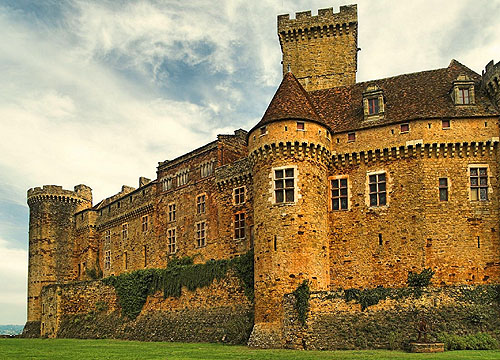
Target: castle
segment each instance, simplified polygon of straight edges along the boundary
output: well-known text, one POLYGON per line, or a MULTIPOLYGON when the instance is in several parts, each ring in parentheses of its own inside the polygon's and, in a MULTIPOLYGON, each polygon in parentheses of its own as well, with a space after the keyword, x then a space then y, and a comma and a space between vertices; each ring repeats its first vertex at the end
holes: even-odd
MULTIPOLYGON (((102 270, 103 278, 140 269, 164 268, 172 257, 194 256, 195 263, 232 258, 254 250, 254 302, 249 307, 255 314, 250 342, 256 346, 284 346, 287 309, 283 299, 307 279, 311 291, 317 294, 341 288, 404 288, 409 273, 429 268, 435 272, 431 285, 438 287, 500 283, 499 168, 500 63, 490 62, 481 76, 455 60, 444 68, 357 83, 357 7, 353 5, 340 7, 340 12, 322 8, 315 17, 308 11, 278 17, 278 34, 283 56, 283 79, 261 120, 250 131, 236 130, 233 135, 220 135, 214 141, 173 160, 160 161, 154 181, 141 177, 137 189, 124 185, 119 193, 93 205, 91 188, 80 184, 71 191, 52 185, 29 189, 27 198, 30 210, 28 297, 28 325, 42 336, 57 336, 61 323, 53 320, 67 311, 61 304, 68 288, 102 270), (53 294, 43 289, 66 284, 53 294)), ((228 296, 225 301, 237 303, 242 299, 228 296)), ((211 303, 206 309, 222 305, 211 303)))

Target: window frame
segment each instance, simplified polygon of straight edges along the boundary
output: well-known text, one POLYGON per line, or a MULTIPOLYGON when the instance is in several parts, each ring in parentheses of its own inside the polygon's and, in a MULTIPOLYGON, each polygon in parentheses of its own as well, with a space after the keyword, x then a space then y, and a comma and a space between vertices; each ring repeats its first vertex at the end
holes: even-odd
POLYGON ((206 246, 207 240, 206 242, 207 236, 207 227, 208 229, 207 223, 204 219, 203 221, 197 222, 195 224, 195 232, 196 248, 201 248, 206 246))
POLYGON ((410 128, 409 123, 403 123, 401 124, 400 125, 400 133, 408 133, 410 132, 410 128), (406 130, 403 129, 403 127, 406 127, 406 130))
POLYGON ((451 123, 450 119, 442 119, 442 130, 447 130, 451 128, 451 123), (445 126, 445 122, 449 123, 448 124, 448 126, 445 126))
POLYGON ((381 170, 379 171, 371 171, 367 172, 366 181, 366 194, 367 206, 372 209, 376 209, 388 207, 389 203, 389 199, 388 195, 389 191, 389 185, 388 187, 389 179, 388 172, 385 170, 381 170), (377 201, 377 205, 372 205, 372 194, 376 194, 377 201), (385 193, 385 197, 384 204, 380 204, 380 194, 385 193), (376 184, 377 191, 373 192, 370 185, 374 185, 372 184, 376 184), (385 175, 385 179, 383 182, 379 180, 379 175, 385 175), (380 191, 379 187, 383 183, 385 184, 385 190, 380 191), (376 183, 371 182, 371 176, 376 176, 376 183))
POLYGON ((201 193, 203 194, 198 194, 196 197, 196 213, 197 215, 201 215, 206 213, 206 197, 207 199, 206 193, 201 193))
POLYGON ((177 234, 176 227, 172 227, 172 228, 167 229, 167 250, 168 254, 176 254, 177 252, 177 241, 176 243, 177 238, 177 234))
POLYGON ((336 176, 329 177, 329 207, 330 211, 346 211, 350 210, 350 198, 349 179, 349 175, 338 175, 336 176), (345 189, 341 186, 342 179, 346 181, 346 192, 345 196, 341 194, 341 189, 345 189), (342 198, 346 198, 346 207, 342 209, 342 198), (334 204, 334 200, 338 200, 339 209, 335 209, 334 204), (333 181, 337 181, 339 186, 338 188, 334 188, 333 185, 333 181), (334 190, 338 189, 338 195, 334 195, 334 190))
POLYGON ((489 193, 491 188, 489 179, 490 175, 489 166, 486 164, 469 164, 467 171, 468 178, 469 196, 469 201, 476 203, 481 203, 490 201, 490 195, 489 193), (485 189, 486 198, 482 199, 481 196, 481 189, 485 189), (481 179, 486 179, 486 185, 481 184, 481 179), (483 169, 485 170, 485 174, 481 176, 481 171, 483 169), (477 184, 473 184, 473 178, 477 180, 477 184), (474 175, 472 170, 477 170, 477 173, 474 175), (476 197, 472 194, 477 193, 476 197))
POLYGON ((438 180, 438 186, 439 192, 438 190, 439 200, 441 202, 445 202, 449 201, 449 181, 448 177, 440 177, 438 180), (443 194, 447 195, 445 197, 447 198, 443 199, 442 193, 443 194), (445 182, 442 182, 442 180, 445 180, 445 182))
POLYGON ((235 240, 242 240, 246 238, 246 213, 243 211, 239 211, 241 212, 236 212, 233 217, 234 237, 235 240))
POLYGON ((111 250, 105 250, 104 263, 104 269, 106 270, 110 270, 111 268, 111 250))
POLYGON ((376 115, 380 113, 380 100, 378 96, 376 97, 371 97, 367 98, 368 111, 368 115, 371 116, 372 115, 376 115))
POLYGON ((305 131, 305 122, 301 121, 297 121, 296 123, 297 129, 297 131, 305 131))
POLYGON ((148 231, 149 216, 147 215, 143 215, 141 219, 141 225, 142 231, 143 233, 148 231))
POLYGON ((272 189, 272 204, 276 205, 280 205, 293 204, 297 203, 298 197, 298 170, 296 165, 290 165, 288 166, 274 167, 271 169, 272 189), (293 171, 293 187, 287 186, 285 181, 292 179, 292 177, 286 176, 286 170, 290 170, 291 168, 293 171), (291 189, 293 192, 293 201, 286 201, 287 190, 291 189), (277 194, 280 190, 283 195, 283 201, 277 201, 277 194), (276 171, 283 171, 283 178, 276 178, 276 171), (284 188, 277 188, 276 185, 279 180, 283 181, 284 188))
POLYGON ((349 132, 347 135, 347 142, 355 142, 356 140, 356 132, 349 132))
POLYGON ((241 205, 246 203, 246 186, 239 186, 241 187, 237 187, 233 188, 233 204, 236 205, 241 205), (238 189, 238 193, 237 195, 237 191, 238 189))
POLYGON ((122 226, 122 240, 124 240, 128 239, 128 223, 123 223, 122 226))
POLYGON ((174 202, 172 203, 167 204, 168 216, 168 222, 172 222, 176 221, 176 203, 174 202))

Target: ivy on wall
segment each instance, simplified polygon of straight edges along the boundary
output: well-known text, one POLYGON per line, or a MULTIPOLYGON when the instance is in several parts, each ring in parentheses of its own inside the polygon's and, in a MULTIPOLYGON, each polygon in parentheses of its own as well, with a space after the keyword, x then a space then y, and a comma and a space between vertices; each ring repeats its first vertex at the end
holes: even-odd
POLYGON ((298 318, 302 325, 305 325, 307 317, 307 314, 309 310, 309 303, 310 293, 309 282, 305 279, 297 288, 293 293, 295 297, 295 302, 294 307, 298 314, 298 318))
POLYGON ((122 308, 122 314, 133 320, 139 315, 149 294, 150 295, 162 290, 164 298, 171 297, 180 297, 183 286, 191 291, 208 286, 216 279, 220 280, 226 277, 229 269, 233 270, 238 277, 246 295, 251 302, 254 298, 253 289, 254 276, 253 261, 253 252, 249 252, 233 259, 212 260, 202 264, 193 264, 192 258, 171 259, 166 269, 144 269, 109 277, 102 280, 105 284, 113 286, 118 294, 119 302, 122 308))

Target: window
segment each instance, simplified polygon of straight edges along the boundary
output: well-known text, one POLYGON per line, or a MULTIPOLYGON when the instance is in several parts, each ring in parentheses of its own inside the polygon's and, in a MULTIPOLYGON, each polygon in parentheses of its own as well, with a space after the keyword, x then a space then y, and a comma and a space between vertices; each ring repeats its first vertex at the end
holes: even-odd
POLYGON ((297 122, 297 130, 305 130, 305 123, 303 122, 297 122))
POLYGON ((104 245, 105 247, 109 247, 111 242, 111 234, 110 230, 106 230, 105 233, 105 240, 104 245))
POLYGON ((245 187, 237 187, 239 188, 235 188, 233 193, 234 195, 234 204, 236 204, 236 205, 245 203, 245 187))
POLYGON ((107 270, 109 270, 111 266, 111 251, 109 250, 107 251, 105 251, 104 268, 107 270))
POLYGON ((175 254, 177 249, 176 248, 176 229, 174 228, 167 230, 167 237, 168 253, 171 254, 175 254))
POLYGON ((264 126, 260 128, 260 134, 261 136, 266 134, 267 132, 267 128, 268 127, 264 126))
POLYGON ((237 239, 241 239, 245 238, 245 213, 236 213, 234 217, 234 224, 235 234, 234 238, 237 239))
POLYGON ((356 136, 354 132, 350 133, 348 133, 348 142, 354 142, 356 138, 356 136))
POLYGON ((184 170, 176 174, 176 178, 177 186, 181 186, 187 184, 188 180, 188 175, 189 171, 188 170, 184 170))
POLYGON ((470 100, 469 89, 467 88, 460 88, 459 87, 458 92, 457 104, 470 104, 470 100))
POLYGON ((206 195, 205 194, 197 196, 196 204, 197 202, 197 214, 204 214, 205 212, 205 205, 206 195))
POLYGON ((372 98, 368 99, 368 113, 369 115, 378 114, 379 112, 379 99, 377 98, 372 98))
POLYGON ((145 232, 148 230, 148 216, 146 215, 142 217, 142 231, 145 232))
POLYGON ((287 203, 295 201, 295 193, 294 195, 295 187, 295 176, 294 178, 295 168, 284 168, 282 169, 274 169, 274 183, 275 203, 287 203))
POLYGON ((488 184, 487 167, 471 167, 470 170, 471 201, 488 201, 488 184))
POLYGON ((117 204, 117 208, 120 208, 121 206, 120 201, 118 201, 117 204))
POLYGON ((400 132, 403 133, 409 132, 409 124, 407 123, 403 124, 401 124, 400 127, 400 132))
POLYGON ((128 268, 128 254, 126 250, 123 255, 124 267, 125 270, 129 269, 128 268))
POLYGON ((168 221, 171 222, 175 221, 176 219, 176 204, 174 203, 168 205, 168 221))
POLYGON ((386 205, 386 176, 385 172, 378 174, 369 174, 369 193, 370 205, 371 207, 382 206, 386 205))
POLYGON ((162 190, 165 191, 170 190, 172 188, 173 182, 171 177, 170 177, 162 180, 162 190))
POLYGON ((197 247, 202 247, 206 245, 206 222, 204 221, 202 222, 196 223, 196 241, 197 247))
POLYGON ((122 239, 127 239, 128 237, 128 224, 126 223, 124 224, 122 224, 122 239))
POLYGON ((448 201, 448 179, 446 178, 439 178, 439 197, 440 201, 448 201))
POLYGON ((348 195, 347 178, 341 178, 339 179, 335 179, 331 180, 331 192, 332 210, 348 210, 348 195))
POLYGON ((449 119, 445 119, 443 120, 442 121, 442 129, 449 129, 450 127, 450 121, 449 119))
POLYGON ((209 162, 209 163, 202 164, 200 167, 200 171, 202 179, 204 177, 206 177, 212 175, 213 171, 213 162, 209 162))

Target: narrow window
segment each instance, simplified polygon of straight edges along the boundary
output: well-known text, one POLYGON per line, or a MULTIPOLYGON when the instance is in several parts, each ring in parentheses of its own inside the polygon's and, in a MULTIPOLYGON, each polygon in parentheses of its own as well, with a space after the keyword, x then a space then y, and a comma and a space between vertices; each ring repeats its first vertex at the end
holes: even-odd
POLYGON ((276 203, 294 202, 294 186, 295 182, 294 173, 295 173, 294 168, 287 168, 283 169, 278 169, 274 170, 274 177, 275 199, 276 203))
POLYGON ((104 252, 106 253, 105 254, 104 267, 106 270, 109 270, 111 266, 111 252, 112 251, 108 250, 104 252))
POLYGON ((124 224, 122 224, 122 239, 127 239, 128 237, 128 224, 126 223, 124 224))
POLYGON ((148 266, 147 265, 147 247, 145 244, 143 247, 144 263, 144 267, 148 266))
POLYGON ((401 124, 400 127, 400 132, 403 133, 409 132, 409 124, 407 123, 403 124, 401 124))
POLYGON ((239 187, 234 189, 234 202, 236 205, 245 203, 245 187, 239 187))
POLYGON ((267 130, 267 128, 268 127, 264 126, 260 128, 260 134, 261 136, 266 134, 267 130))
POLYGON ((471 201, 488 201, 488 186, 487 167, 475 167, 470 169, 470 175, 471 197, 471 201))
POLYGON ((132 203, 133 201, 133 196, 130 196, 129 198, 129 202, 132 203))
POLYGON ((213 162, 209 162, 209 163, 202 164, 200 167, 200 174, 202 178, 205 177, 212 175, 213 171, 213 162))
POLYGON ((386 176, 385 172, 380 174, 375 174, 369 175, 369 188, 370 206, 374 207, 386 205, 386 176))
POLYGON ((175 254, 177 249, 176 248, 176 229, 174 228, 167 230, 167 237, 168 253, 171 254, 175 254))
POLYGON ((487 127, 488 125, 487 121, 486 123, 485 121, 484 126, 487 127))
POLYGON ((117 208, 120 208, 121 206, 120 202, 118 200, 117 204, 117 208))
POLYGON ((287 126, 284 126, 284 131, 286 132, 288 130, 287 126))
POLYGON ((110 230, 106 230, 105 233, 105 244, 104 242, 105 247, 109 247, 111 242, 111 234, 110 230))
POLYGON ((176 220, 176 204, 174 203, 168 205, 168 216, 169 222, 172 222, 176 220))
POLYGON ((124 269, 127 270, 128 268, 128 254, 126 250, 123 255, 124 257, 124 269))
POLYGON ((480 248, 480 236, 477 236, 477 247, 480 248))
POLYGON ((204 214, 205 212, 205 201, 206 197, 203 193, 203 195, 199 195, 197 198, 197 214, 204 214))
POLYGON ((383 240, 382 235, 380 232, 378 235, 378 241, 380 246, 383 245, 383 240))
POLYGON ((450 121, 449 119, 445 119, 443 120, 442 121, 442 129, 449 129, 450 127, 450 121))
POLYGON ((245 213, 239 213, 235 214, 234 219, 235 239, 241 239, 245 238, 245 213))
POLYGON ((368 113, 369 115, 378 114, 379 112, 379 99, 377 98, 370 98, 372 99, 368 99, 368 113))
POLYGON ((78 278, 80 278, 81 274, 81 264, 78 264, 78 278))
POLYGON ((297 122, 297 130, 305 130, 305 123, 303 122, 297 122))
POLYGON ((348 134, 348 142, 354 142, 356 138, 356 134, 353 132, 349 133, 348 134))
POLYGON ((162 185, 163 191, 171 190, 173 182, 171 177, 162 180, 162 185))
POLYGON ((146 215, 142 217, 142 231, 145 232, 148 230, 148 215, 146 215))
POLYGON ((348 210, 348 195, 347 178, 342 178, 340 179, 335 179, 331 180, 331 192, 332 210, 348 210))
POLYGON ((277 251, 277 237, 278 236, 274 235, 274 239, 273 244, 274 242, 273 246, 274 244, 274 251, 277 251))
POLYGON ((446 178, 439 178, 439 197, 440 201, 448 201, 448 179, 446 178))
POLYGON ((206 245, 206 224, 204 221, 196 224, 196 235, 197 247, 202 247, 206 245))

